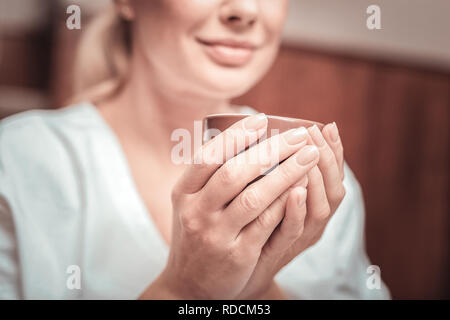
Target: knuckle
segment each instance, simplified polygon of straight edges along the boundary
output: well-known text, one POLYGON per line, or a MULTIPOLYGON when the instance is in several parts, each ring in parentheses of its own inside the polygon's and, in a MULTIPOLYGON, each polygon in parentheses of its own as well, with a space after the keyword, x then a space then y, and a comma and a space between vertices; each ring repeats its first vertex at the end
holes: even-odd
POLYGON ((315 215, 314 216, 316 221, 323 223, 324 222, 327 220, 331 212, 331 210, 329 205, 326 201, 317 211, 315 215))
POLYGON ((278 253, 282 253, 281 250, 273 245, 273 241, 267 241, 264 245, 261 251, 261 258, 265 259, 266 260, 271 259, 278 253))
POLYGON ((288 165, 289 163, 290 162, 285 162, 284 165, 282 165, 278 166, 279 173, 281 177, 283 180, 288 182, 292 180, 295 174, 295 171, 292 166, 288 165))
POLYGON ((215 248, 219 246, 220 241, 219 241, 217 233, 213 232, 202 232, 200 236, 200 241, 204 247, 215 248))
POLYGON ((271 159, 265 156, 260 156, 257 160, 257 164, 259 167, 260 172, 263 176, 271 172, 268 171, 276 164, 271 161, 271 159))
POLYGON ((286 237, 288 241, 293 242, 302 236, 304 228, 304 218, 294 215, 295 216, 290 216, 290 220, 284 220, 282 226, 284 226, 286 237))
POLYGON ((228 129, 225 133, 225 138, 224 145, 226 149, 225 151, 228 157, 229 156, 233 156, 236 150, 240 150, 245 146, 246 138, 244 131, 240 129, 235 128, 233 129, 228 129))
POLYGON ((335 161, 335 157, 331 149, 326 149, 328 150, 321 155, 321 159, 324 164, 328 166, 332 165, 335 161))
POLYGON ((228 164, 223 165, 219 171, 220 179, 223 184, 228 185, 235 183, 237 178, 238 178, 237 170, 234 169, 231 165, 227 163, 228 164))
POLYGON ((258 216, 258 219, 262 219, 260 220, 261 226, 266 227, 275 228, 275 226, 279 224, 283 218, 285 214, 286 206, 286 201, 288 197, 289 192, 285 192, 273 201, 271 205, 258 216))
POLYGON ((308 185, 314 186, 316 187, 320 186, 323 177, 321 172, 317 166, 314 166, 308 173, 309 178, 308 179, 308 185))
POLYGON ((275 145, 274 139, 269 139, 262 142, 264 143, 259 144, 259 164, 261 165, 262 169, 266 169, 266 170, 270 169, 275 161, 275 156, 279 154, 275 145))
POLYGON ((346 192, 346 191, 343 185, 341 183, 341 185, 336 187, 332 193, 331 199, 330 199, 332 203, 339 203, 344 199, 346 192))
POLYGON ((181 187, 178 182, 171 191, 170 195, 172 204, 174 209, 177 208, 182 208, 187 207, 187 205, 190 201, 192 194, 188 193, 184 186, 182 187, 181 187))
POLYGON ((274 225, 278 222, 274 214, 270 211, 266 211, 264 212, 258 216, 256 221, 261 229, 268 229, 274 227, 274 225))
POLYGON ((286 233, 286 238, 289 243, 293 243, 294 242, 298 239, 300 238, 303 233, 303 227, 301 226, 299 226, 295 228, 291 228, 287 234, 286 233))
POLYGON ((196 217, 192 211, 183 211, 180 215, 180 222, 183 229, 187 234, 196 234, 202 229, 202 225, 201 220, 196 217))
POLYGON ((253 211, 258 209, 260 205, 260 201, 258 193, 255 188, 251 187, 245 190, 241 193, 240 200, 240 204, 244 212, 245 211, 253 211))
POLYGON ((289 189, 281 194, 276 200, 277 207, 286 209, 285 208, 287 199, 288 199, 290 192, 292 189, 290 187, 289 189))

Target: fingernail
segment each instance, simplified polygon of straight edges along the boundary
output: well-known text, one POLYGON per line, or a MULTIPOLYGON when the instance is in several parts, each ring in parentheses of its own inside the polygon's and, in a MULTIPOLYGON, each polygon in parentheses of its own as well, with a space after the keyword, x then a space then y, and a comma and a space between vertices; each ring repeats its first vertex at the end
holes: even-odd
POLYGON ((314 126, 310 128, 310 134, 313 141, 318 147, 321 147, 325 145, 326 143, 326 142, 320 130, 317 126, 318 125, 314 125, 314 126))
POLYGON ((308 131, 303 127, 299 127, 301 128, 293 129, 291 130, 286 133, 284 137, 285 138, 287 143, 291 145, 295 145, 300 143, 301 142, 306 140, 308 136, 308 131))
POLYGON ((330 133, 330 137, 333 143, 334 141, 334 143, 338 142, 339 138, 339 132, 337 126, 335 122, 333 122, 329 131, 330 133))
POLYGON ((315 146, 308 145, 303 148, 302 148, 298 154, 296 159, 297 163, 303 166, 305 166, 317 159, 319 156, 319 152, 316 146, 315 146))
POLYGON ((259 114, 251 116, 245 119, 243 123, 244 127, 244 129, 251 131, 255 131, 262 128, 266 125, 267 121, 267 116, 263 113, 259 113, 259 114))

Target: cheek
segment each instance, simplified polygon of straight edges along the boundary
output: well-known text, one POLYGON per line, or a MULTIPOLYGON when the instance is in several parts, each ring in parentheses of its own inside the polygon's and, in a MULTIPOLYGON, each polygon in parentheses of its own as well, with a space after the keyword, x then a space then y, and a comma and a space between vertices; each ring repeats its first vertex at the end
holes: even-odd
POLYGON ((261 26, 264 30, 266 41, 265 48, 261 51, 256 63, 258 67, 265 71, 272 63, 275 58, 278 51, 282 32, 287 13, 288 4, 288 0, 279 0, 275 1, 271 0, 261 0, 260 17, 261 26))
POLYGON ((178 0, 138 0, 135 9, 136 14, 134 36, 136 41, 144 51, 144 55, 154 63, 165 63, 176 64, 179 59, 177 52, 180 52, 180 45, 188 30, 195 22, 195 16, 191 10, 180 10, 185 6, 175 5, 182 1, 178 0))
POLYGON ((202 23, 211 16, 220 0, 141 0, 137 0, 138 5, 135 6, 135 10, 140 19, 137 20, 143 20, 149 25, 157 25, 157 30, 161 31, 161 29, 168 28, 172 30, 181 30, 186 31, 202 23))
POLYGON ((262 0, 261 5, 260 18, 263 25, 267 34, 271 38, 280 38, 282 30, 286 19, 288 7, 288 0, 275 0, 277 1, 269 0, 262 0))
POLYGON ((184 52, 183 48, 187 39, 194 35, 199 28, 210 18, 220 0, 135 0, 140 4, 135 6, 136 14, 136 36, 139 43, 143 44, 147 53, 154 56, 162 55, 169 59, 181 60, 180 52, 184 52))

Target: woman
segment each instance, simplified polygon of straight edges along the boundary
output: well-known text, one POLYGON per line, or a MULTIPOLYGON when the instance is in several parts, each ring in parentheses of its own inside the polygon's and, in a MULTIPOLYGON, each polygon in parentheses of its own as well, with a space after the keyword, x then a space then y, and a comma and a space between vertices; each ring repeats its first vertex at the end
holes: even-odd
POLYGON ((317 127, 294 129, 240 152, 266 132, 267 120, 264 114, 251 115, 198 149, 191 164, 175 165, 171 158, 171 133, 180 127, 193 131, 194 121, 212 113, 244 112, 229 101, 247 91, 262 77, 275 58, 288 5, 288 0, 233 0, 185 1, 181 7, 179 0, 123 0, 114 2, 114 10, 102 14, 86 34, 81 46, 77 71, 77 82, 82 102, 54 111, 30 111, 2 121, 0 135, 0 296, 7 298, 110 298, 179 299, 388 298, 386 286, 373 290, 366 285, 369 262, 364 250, 364 210, 360 187, 343 160, 343 150, 336 124, 327 124, 321 132, 317 127), (264 168, 264 164, 242 165, 237 159, 254 152, 267 150, 268 142, 278 142, 277 158, 287 159, 269 175, 248 186, 264 168), (224 145, 235 152, 227 157, 218 152, 224 145), (235 138, 244 138, 245 144, 237 146, 235 138))

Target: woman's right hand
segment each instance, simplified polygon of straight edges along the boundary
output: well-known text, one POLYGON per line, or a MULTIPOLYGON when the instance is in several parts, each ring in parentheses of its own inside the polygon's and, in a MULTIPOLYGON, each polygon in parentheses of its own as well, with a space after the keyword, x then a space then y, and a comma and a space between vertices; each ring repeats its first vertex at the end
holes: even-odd
POLYGON ((307 173, 318 163, 319 153, 315 146, 307 145, 308 133, 305 128, 294 129, 279 135, 273 136, 245 150, 250 145, 254 144, 267 131, 267 119, 263 113, 241 120, 204 145, 195 155, 192 163, 178 182, 172 193, 173 215, 172 237, 170 254, 166 267, 158 279, 147 289, 142 298, 156 297, 155 291, 165 292, 165 298, 194 299, 232 299, 238 296, 245 286, 253 272, 265 243, 284 216, 284 206, 278 206, 280 212, 267 215, 273 217, 260 222, 260 229, 257 233, 244 227, 252 222, 266 210, 270 210, 271 205, 292 186, 306 178, 307 173), (277 170, 254 183, 247 185, 275 164, 286 159, 277 170))

